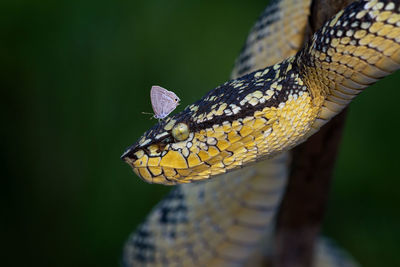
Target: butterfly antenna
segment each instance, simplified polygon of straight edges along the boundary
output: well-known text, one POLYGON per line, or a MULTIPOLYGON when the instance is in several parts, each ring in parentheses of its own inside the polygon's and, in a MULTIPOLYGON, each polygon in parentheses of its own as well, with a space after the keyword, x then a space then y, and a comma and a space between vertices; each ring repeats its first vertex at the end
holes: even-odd
POLYGON ((143 112, 142 113, 142 114, 151 115, 153 115, 148 119, 150 120, 154 118, 155 118, 153 113, 143 112))

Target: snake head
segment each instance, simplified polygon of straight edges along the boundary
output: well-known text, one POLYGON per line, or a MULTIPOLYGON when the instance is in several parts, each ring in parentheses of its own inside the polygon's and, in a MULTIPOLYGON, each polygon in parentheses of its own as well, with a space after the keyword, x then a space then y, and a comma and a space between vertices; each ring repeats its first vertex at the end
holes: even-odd
MULTIPOLYGON (((158 123, 144 134, 136 143, 129 147, 123 154, 121 158, 132 167, 134 172, 146 182, 173 185, 179 183, 187 183, 205 179, 217 174, 227 172, 223 161, 232 162, 235 160, 227 159, 234 153, 225 149, 231 146, 231 141, 236 141, 239 136, 232 133, 229 136, 236 140, 228 140, 228 133, 232 131, 232 123, 227 122, 221 122, 222 118, 215 116, 214 111, 218 110, 224 114, 223 109, 227 107, 227 104, 222 104, 221 108, 213 102, 207 100, 207 95, 206 97, 189 106, 179 114, 170 117, 158 123)), ((234 123, 238 128, 240 123, 234 123)))
POLYGON ((148 131, 134 144, 124 152, 121 158, 131 166, 136 174, 144 180, 150 183, 158 183, 170 185, 178 183, 186 183, 206 179, 214 175, 226 172, 227 170, 242 165, 243 158, 252 159, 255 153, 246 155, 247 150, 239 140, 244 139, 244 143, 251 140, 247 137, 253 130, 253 123, 257 127, 265 126, 267 119, 254 117, 255 107, 251 106, 247 112, 243 113, 239 103, 247 101, 246 94, 234 94, 229 91, 236 91, 239 81, 224 84, 224 85, 213 90, 200 100, 186 108, 180 113, 161 121, 148 131))
POLYGON ((150 183, 175 184, 178 178, 185 174, 185 170, 189 168, 188 159, 192 145, 192 141, 194 136, 190 129, 190 110, 186 110, 174 117, 170 117, 165 120, 161 121, 148 131, 134 144, 127 149, 123 154, 121 158, 131 166, 136 174, 144 180, 150 183))

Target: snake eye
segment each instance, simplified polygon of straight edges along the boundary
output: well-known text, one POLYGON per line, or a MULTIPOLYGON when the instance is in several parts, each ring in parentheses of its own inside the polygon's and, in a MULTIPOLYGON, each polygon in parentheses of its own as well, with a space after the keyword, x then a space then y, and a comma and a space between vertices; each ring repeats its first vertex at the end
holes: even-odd
POLYGON ((178 123, 172 130, 172 136, 173 136, 175 140, 179 141, 183 141, 187 139, 189 135, 189 127, 184 123, 178 123))

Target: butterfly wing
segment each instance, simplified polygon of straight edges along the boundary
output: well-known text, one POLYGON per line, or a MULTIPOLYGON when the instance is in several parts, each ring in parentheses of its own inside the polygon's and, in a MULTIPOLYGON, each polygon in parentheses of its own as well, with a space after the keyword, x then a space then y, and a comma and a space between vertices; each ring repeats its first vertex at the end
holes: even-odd
POLYGON ((152 86, 150 93, 152 107, 156 118, 158 118, 162 111, 162 91, 165 90, 165 89, 159 86, 152 86))
POLYGON ((176 94, 163 88, 159 86, 152 86, 150 94, 151 98, 152 107, 156 118, 160 118, 160 119, 164 118, 170 114, 177 106, 179 103, 180 99, 176 95, 176 94))
POLYGON ((169 115, 177 106, 177 105, 176 101, 172 98, 166 95, 164 95, 163 94, 162 99, 163 104, 161 110, 162 108, 161 116, 163 116, 163 118, 169 115))
POLYGON ((176 105, 178 105, 180 100, 180 99, 175 93, 171 91, 165 90, 166 91, 165 94, 166 95, 176 103, 176 105))

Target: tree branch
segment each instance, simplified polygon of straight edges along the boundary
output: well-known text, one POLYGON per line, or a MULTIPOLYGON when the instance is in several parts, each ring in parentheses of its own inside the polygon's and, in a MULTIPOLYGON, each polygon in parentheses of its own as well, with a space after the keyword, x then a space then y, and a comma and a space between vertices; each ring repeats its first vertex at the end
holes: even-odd
MULTIPOLYGON (((320 230, 324 215, 334 167, 338 149, 346 116, 346 110, 344 110, 304 143, 292 150, 293 158, 288 184, 278 215, 275 238, 275 249, 272 261, 273 267, 308 267, 312 265, 314 245, 320 230)), ((347 0, 313 0, 311 6, 308 35, 305 39, 306 40, 332 16, 353 1, 347 0)))

